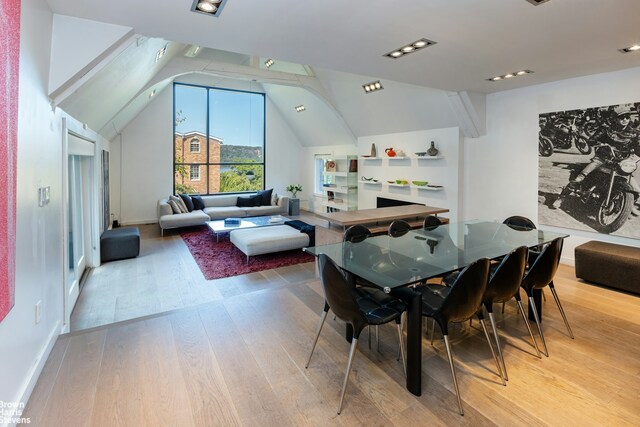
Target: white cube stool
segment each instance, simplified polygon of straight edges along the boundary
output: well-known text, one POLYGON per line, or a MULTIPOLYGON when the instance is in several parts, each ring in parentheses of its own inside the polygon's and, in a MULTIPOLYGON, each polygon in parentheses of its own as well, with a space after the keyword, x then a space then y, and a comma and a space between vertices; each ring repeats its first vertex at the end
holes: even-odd
POLYGON ((233 230, 230 234, 230 241, 247 256, 247 264, 250 256, 265 254, 302 248, 309 245, 309 236, 287 225, 279 225, 277 226, 271 226, 233 230))

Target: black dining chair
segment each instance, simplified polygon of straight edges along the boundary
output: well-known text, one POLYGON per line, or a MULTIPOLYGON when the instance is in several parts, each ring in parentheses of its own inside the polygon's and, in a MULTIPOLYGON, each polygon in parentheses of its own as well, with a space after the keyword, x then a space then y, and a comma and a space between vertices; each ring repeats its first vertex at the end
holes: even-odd
POLYGON ((389 237, 400 237, 408 233, 412 229, 411 225, 407 222, 403 220, 395 220, 389 225, 388 232, 389 237))
POLYGON ((434 215, 430 215, 425 218, 425 219, 423 223, 423 228, 428 231, 431 231, 442 225, 443 223, 440 218, 434 215))
POLYGON ((536 228, 535 224, 528 218, 521 216, 510 216, 503 221, 503 224, 507 225, 515 229, 526 229, 531 230, 536 228))
MULTIPOLYGON (((520 312, 527 328, 537 353, 538 358, 542 358, 541 357, 536 341, 524 311, 519 292, 526 265, 526 261, 528 249, 525 245, 515 249, 504 257, 500 263, 492 265, 490 269, 490 276, 485 293, 482 299, 482 304, 487 311, 495 338, 499 357, 502 365, 502 371, 506 380, 508 380, 508 376, 501 348, 499 337, 493 312, 493 304, 498 303, 505 302, 515 298, 520 312)), ((484 315, 480 309, 478 316, 482 321, 484 315)))
MULTIPOLYGON (((489 272, 490 260, 483 258, 475 261, 461 271, 454 282, 450 287, 438 285, 426 285, 416 288, 422 295, 422 315, 434 319, 442 331, 459 408, 460 414, 464 415, 451 348, 448 337, 448 327, 449 323, 463 322, 475 316, 480 308, 487 285, 489 272)), ((503 384, 505 384, 500 364, 494 350, 484 322, 480 320, 482 327, 503 384)))
MULTIPOLYGON (((384 305, 388 304, 392 304, 396 310, 405 311, 406 305, 398 299, 389 297, 389 295, 385 293, 373 284, 363 279, 348 272, 345 272, 345 276, 349 282, 361 287, 358 291, 363 294, 368 294, 369 297, 384 305)), ((354 244, 362 242, 373 235, 369 229, 363 225, 355 225, 348 228, 343 235, 343 242, 354 244)), ((378 253, 371 253, 367 255, 366 262, 375 265, 382 257, 382 251, 378 253)), ((376 325, 375 331, 376 335, 376 347, 379 352, 379 327, 376 325)), ((368 345, 371 349, 371 334, 369 329, 368 334, 368 345)), ((347 251, 348 256, 353 255, 347 251)))
POLYGON ((320 254, 318 259, 321 283, 325 294, 325 305, 305 369, 309 366, 311 359, 328 312, 329 308, 343 321, 352 326, 353 330, 353 336, 337 413, 341 413, 342 405, 359 337, 365 327, 371 325, 381 325, 396 320, 397 330, 404 370, 406 375, 404 343, 403 343, 400 319, 402 312, 394 308, 394 304, 383 305, 368 295, 359 293, 359 288, 355 288, 348 282, 340 269, 331 258, 324 254, 320 254))
POLYGON ((570 337, 575 339, 554 286, 553 279, 558 268, 562 249, 563 242, 563 238, 557 238, 545 246, 540 254, 527 271, 521 283, 521 287, 525 290, 537 325, 538 330, 544 349, 544 354, 548 357, 549 355, 533 295, 533 291, 537 289, 541 290, 547 286, 550 288, 556 303, 561 314, 570 337))

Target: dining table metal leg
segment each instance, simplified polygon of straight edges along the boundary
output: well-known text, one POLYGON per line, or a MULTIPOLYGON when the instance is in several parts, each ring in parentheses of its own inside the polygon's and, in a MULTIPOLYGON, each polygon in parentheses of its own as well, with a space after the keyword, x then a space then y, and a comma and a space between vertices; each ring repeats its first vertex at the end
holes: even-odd
POLYGON ((414 291, 408 303, 407 326, 407 366, 406 385, 408 390, 413 394, 417 396, 421 396, 421 372, 422 350, 422 298, 421 294, 414 291))
MULTIPOLYGON (((532 297, 535 303, 537 313, 537 317, 541 323, 542 321, 542 289, 532 289, 532 297)), ((528 309, 528 316, 531 321, 536 321, 536 317, 533 313, 532 308, 530 303, 528 309)))

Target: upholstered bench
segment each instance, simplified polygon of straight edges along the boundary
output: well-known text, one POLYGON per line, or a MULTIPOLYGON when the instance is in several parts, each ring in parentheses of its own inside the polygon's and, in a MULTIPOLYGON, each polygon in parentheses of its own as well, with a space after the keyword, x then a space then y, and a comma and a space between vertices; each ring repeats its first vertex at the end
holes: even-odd
POLYGON ((303 248, 309 245, 309 235, 287 225, 279 225, 277 226, 271 226, 233 230, 230 234, 230 241, 247 256, 247 264, 249 261, 249 257, 251 256, 303 248))
POLYGON ((140 235, 137 227, 124 227, 104 231, 100 238, 101 261, 103 262, 138 257, 140 250, 140 235))
POLYGON ((596 241, 590 241, 575 248, 575 272, 577 277, 594 283, 635 293, 640 295, 640 248, 596 241))

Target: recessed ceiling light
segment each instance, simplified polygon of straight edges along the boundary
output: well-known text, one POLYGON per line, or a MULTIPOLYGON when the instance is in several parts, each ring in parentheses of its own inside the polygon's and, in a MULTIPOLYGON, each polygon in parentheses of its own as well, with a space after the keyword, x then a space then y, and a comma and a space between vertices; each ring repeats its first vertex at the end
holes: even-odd
POLYGON ((383 55, 391 58, 396 59, 404 56, 410 53, 413 53, 419 50, 432 45, 436 44, 436 42, 429 40, 425 38, 422 38, 390 52, 383 55))
POLYGON ((535 6, 537 6, 544 3, 548 2, 550 0, 525 0, 529 3, 535 6))
POLYGON ((268 59, 265 61, 265 65, 268 69, 269 68, 273 65, 274 65, 274 60, 272 59, 268 59))
POLYGON ((299 105, 295 107, 295 110, 298 112, 302 112, 306 110, 305 106, 303 105, 299 105))
POLYGON ((640 45, 637 44, 626 48, 619 49, 620 52, 624 53, 628 53, 640 50, 640 45))
POLYGON ((517 72, 507 73, 507 74, 486 79, 486 80, 491 81, 498 81, 506 79, 510 79, 514 77, 521 76, 528 74, 532 74, 534 72, 530 70, 522 70, 517 72))
POLYGON ((191 9, 191 11, 208 15, 217 17, 219 15, 225 3, 226 5, 226 0, 194 0, 191 9))
POLYGON ((362 86, 365 92, 365 93, 369 93, 383 89, 384 89, 380 81, 375 81, 362 85, 362 86))

